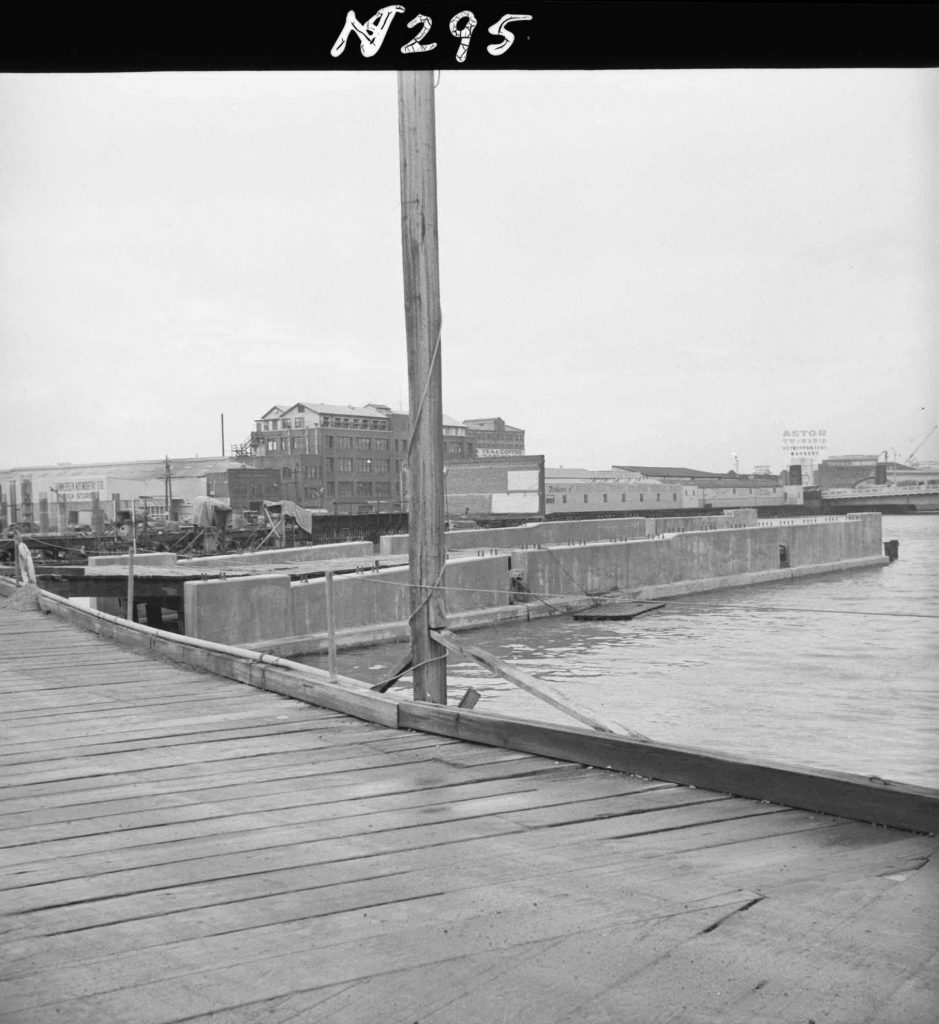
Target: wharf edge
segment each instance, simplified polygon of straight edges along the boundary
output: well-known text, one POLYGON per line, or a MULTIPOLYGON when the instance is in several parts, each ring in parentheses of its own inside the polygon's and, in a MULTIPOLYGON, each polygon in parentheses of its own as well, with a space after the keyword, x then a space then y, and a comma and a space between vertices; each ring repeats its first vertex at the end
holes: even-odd
MULTIPOLYGON (((580 728, 559 726, 421 702, 408 701, 375 692, 363 682, 343 677, 338 686, 321 670, 262 653, 167 632, 71 604, 67 599, 39 590, 39 609, 106 638, 238 681, 382 725, 460 739, 646 777, 927 834, 939 833, 939 790, 879 778, 741 758, 710 750, 636 740, 580 728)), ((11 590, 3 581, 0 595, 11 590)))

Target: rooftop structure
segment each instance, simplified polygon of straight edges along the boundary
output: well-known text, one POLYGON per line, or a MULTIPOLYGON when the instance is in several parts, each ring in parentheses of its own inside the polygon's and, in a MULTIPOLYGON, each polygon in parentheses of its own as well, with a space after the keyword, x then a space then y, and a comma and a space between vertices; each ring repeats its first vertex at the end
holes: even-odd
POLYGON ((613 470, 624 470, 638 474, 642 477, 653 479, 663 479, 670 478, 688 480, 694 479, 720 477, 722 474, 681 467, 653 466, 621 465, 614 465, 613 470))

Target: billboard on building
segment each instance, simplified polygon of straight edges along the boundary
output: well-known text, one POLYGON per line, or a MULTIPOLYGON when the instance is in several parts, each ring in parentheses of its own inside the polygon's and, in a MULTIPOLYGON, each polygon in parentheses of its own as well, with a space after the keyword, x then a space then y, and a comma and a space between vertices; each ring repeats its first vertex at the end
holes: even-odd
POLYGON ((782 437, 782 449, 790 460, 802 457, 813 458, 821 454, 828 446, 826 429, 808 429, 784 430, 782 437))
POLYGON ((63 501, 78 502, 91 501, 96 495, 100 498, 105 497, 106 478, 97 478, 95 479, 58 481, 53 486, 58 498, 63 501))

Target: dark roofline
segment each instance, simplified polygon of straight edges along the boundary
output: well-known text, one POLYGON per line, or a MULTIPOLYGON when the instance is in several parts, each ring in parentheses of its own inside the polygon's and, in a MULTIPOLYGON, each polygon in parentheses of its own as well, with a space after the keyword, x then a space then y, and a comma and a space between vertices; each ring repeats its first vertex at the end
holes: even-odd
POLYGON ((644 475, 660 477, 664 476, 689 479, 694 478, 717 478, 726 476, 726 473, 717 473, 692 469, 685 467, 664 467, 615 464, 612 468, 616 470, 624 470, 640 473, 644 475))

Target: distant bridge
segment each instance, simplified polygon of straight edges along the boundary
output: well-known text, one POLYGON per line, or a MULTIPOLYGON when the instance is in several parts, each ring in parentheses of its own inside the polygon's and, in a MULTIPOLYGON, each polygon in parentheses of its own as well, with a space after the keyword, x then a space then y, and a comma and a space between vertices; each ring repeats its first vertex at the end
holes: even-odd
POLYGON ((822 488, 821 493, 823 508, 827 511, 874 511, 897 512, 939 512, 939 485, 922 483, 906 483, 897 485, 872 485, 855 488, 822 488))

